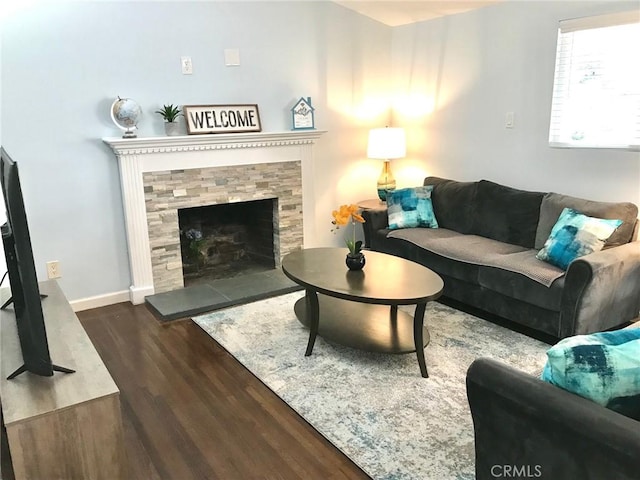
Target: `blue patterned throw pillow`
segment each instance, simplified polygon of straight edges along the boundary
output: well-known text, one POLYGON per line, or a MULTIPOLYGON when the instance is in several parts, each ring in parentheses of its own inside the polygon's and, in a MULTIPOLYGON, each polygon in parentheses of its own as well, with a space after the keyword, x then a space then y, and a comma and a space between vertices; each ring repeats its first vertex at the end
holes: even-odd
POLYGON ((545 261, 565 270, 574 259, 602 249, 605 242, 622 223, 622 220, 612 220, 590 217, 569 208, 564 208, 560 215, 542 249, 537 253, 536 258, 545 261))
POLYGON ((547 351, 547 362, 541 374, 542 380, 574 393, 627 416, 640 420, 640 328, 628 328, 615 331, 576 336, 563 339, 547 351))
POLYGON ((434 212, 431 197, 433 186, 420 186, 422 187, 406 188, 387 192, 387 203, 388 221, 389 229, 413 228, 418 227, 439 228, 434 212))

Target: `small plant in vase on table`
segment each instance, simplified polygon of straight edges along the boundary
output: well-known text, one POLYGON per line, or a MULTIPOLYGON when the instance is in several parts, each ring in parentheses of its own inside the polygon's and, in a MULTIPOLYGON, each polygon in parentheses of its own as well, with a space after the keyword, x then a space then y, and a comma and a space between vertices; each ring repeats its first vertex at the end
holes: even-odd
POLYGON ((164 118, 165 122, 164 126, 165 128, 165 133, 170 136, 180 135, 179 126, 177 119, 182 113, 179 107, 172 104, 167 105, 163 105, 163 108, 154 112, 160 114, 164 118))
POLYGON ((351 224, 351 236, 345 236, 345 242, 349 252, 346 257, 346 264, 350 270, 361 270, 365 264, 365 258, 362 249, 363 242, 359 240, 356 241, 355 230, 355 223, 365 223, 364 218, 359 214, 359 206, 353 204, 349 205, 341 205, 338 210, 334 210, 332 213, 333 218, 332 223, 335 227, 332 231, 334 232, 340 229, 340 227, 345 227, 351 224))

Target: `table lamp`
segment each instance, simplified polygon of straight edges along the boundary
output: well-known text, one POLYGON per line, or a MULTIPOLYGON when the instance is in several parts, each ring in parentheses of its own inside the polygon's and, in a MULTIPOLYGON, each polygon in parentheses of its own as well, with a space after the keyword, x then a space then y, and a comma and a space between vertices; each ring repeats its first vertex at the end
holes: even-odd
POLYGON ((406 156, 406 146, 405 133, 403 128, 394 128, 384 127, 370 130, 369 134, 367 154, 368 158, 377 159, 384 159, 384 163, 382 171, 377 182, 377 188, 378 196, 381 201, 386 201, 387 191, 396 189, 396 182, 392 174, 390 167, 390 159, 402 158, 406 156))

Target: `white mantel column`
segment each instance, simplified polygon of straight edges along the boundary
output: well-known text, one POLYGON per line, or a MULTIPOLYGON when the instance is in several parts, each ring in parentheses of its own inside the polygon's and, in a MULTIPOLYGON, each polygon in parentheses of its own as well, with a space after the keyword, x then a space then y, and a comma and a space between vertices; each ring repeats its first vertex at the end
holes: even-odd
POLYGON ((119 155, 122 194, 125 207, 125 216, 129 258, 132 284, 130 288, 130 301, 134 304, 143 303, 146 296, 154 294, 152 268, 143 183, 143 174, 138 155, 119 155))

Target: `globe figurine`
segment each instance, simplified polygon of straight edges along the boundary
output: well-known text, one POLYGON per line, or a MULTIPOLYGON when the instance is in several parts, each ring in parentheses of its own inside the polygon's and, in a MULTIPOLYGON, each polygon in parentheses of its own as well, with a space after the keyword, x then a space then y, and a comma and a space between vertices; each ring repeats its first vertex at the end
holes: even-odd
POLYGON ((123 138, 136 138, 137 136, 134 131, 136 128, 142 114, 142 110, 138 103, 132 99, 128 98, 122 98, 118 96, 111 106, 111 117, 116 126, 124 131, 123 138))

